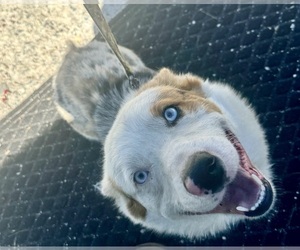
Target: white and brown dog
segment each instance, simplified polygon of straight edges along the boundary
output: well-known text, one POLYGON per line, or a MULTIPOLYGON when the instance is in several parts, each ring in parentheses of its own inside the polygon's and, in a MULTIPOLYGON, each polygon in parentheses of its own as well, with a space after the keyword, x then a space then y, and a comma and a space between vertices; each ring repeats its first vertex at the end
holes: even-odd
POLYGON ((248 218, 254 219, 263 217, 272 209, 275 197, 268 155, 268 149, 263 132, 254 112, 247 103, 231 88, 221 83, 208 81, 191 74, 176 74, 165 68, 155 72, 145 66, 141 60, 131 51, 121 47, 121 51, 142 85, 137 89, 132 89, 119 62, 106 44, 95 40, 85 47, 81 48, 73 47, 67 55, 54 81, 55 99, 59 111, 75 130, 90 139, 100 141, 104 146, 104 161, 101 191, 103 195, 113 198, 118 208, 133 221, 156 231, 190 237, 201 237, 214 234, 223 230, 228 229, 230 225, 248 218))

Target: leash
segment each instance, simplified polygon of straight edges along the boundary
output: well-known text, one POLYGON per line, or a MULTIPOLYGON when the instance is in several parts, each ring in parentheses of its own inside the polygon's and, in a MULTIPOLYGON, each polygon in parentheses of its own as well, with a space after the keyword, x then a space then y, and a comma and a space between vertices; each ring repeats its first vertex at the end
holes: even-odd
POLYGON ((133 90, 139 88, 140 83, 138 79, 134 77, 134 75, 130 67, 123 57, 120 51, 119 50, 117 43, 113 34, 98 4, 88 4, 87 2, 90 0, 83 0, 87 3, 83 5, 97 26, 101 34, 110 47, 111 49, 117 57, 124 69, 127 77, 129 81, 130 86, 133 90))

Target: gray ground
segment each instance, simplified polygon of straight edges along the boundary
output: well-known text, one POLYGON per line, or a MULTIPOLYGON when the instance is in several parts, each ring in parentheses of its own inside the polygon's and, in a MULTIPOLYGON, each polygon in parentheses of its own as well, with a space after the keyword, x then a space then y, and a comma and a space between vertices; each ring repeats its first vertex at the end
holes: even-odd
MULTIPOLYGON (((26 4, 20 5, 2 4, 0 7, 0 28, 1 32, 0 43, 0 47, 5 49, 0 49, 0 119, 2 118, 19 105, 57 71, 66 52, 68 47, 68 40, 79 46, 83 46, 94 37, 93 22, 82 4, 70 5, 32 5, 26 4)), ((105 6, 103 11, 108 20, 114 17, 125 5, 113 5, 105 6)))

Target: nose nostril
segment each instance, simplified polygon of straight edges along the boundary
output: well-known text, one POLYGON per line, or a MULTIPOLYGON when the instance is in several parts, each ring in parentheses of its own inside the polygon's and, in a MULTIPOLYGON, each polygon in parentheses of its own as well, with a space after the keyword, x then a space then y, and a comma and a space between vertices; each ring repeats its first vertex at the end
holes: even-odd
POLYGON ((226 178, 225 171, 221 160, 218 158, 208 153, 204 152, 200 152, 193 155, 188 163, 188 169, 187 175, 193 182, 196 186, 203 190, 208 190, 215 193, 223 189, 226 178))
POLYGON ((210 168, 211 167, 212 170, 215 164, 215 160, 216 161, 214 156, 212 156, 208 158, 208 160, 207 164, 210 168))
POLYGON ((207 167, 207 169, 208 173, 212 175, 217 174, 218 170, 216 167, 216 161, 215 157, 211 157, 211 162, 207 167))

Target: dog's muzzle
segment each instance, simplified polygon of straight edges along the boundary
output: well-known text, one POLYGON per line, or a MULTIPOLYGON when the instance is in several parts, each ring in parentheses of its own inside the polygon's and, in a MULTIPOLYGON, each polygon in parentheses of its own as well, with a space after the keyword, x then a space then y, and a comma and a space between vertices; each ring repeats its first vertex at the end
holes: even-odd
POLYGON ((226 169, 222 160, 217 157, 206 152, 197 152, 190 156, 185 167, 185 172, 183 176, 183 183, 187 192, 195 196, 195 198, 223 191, 224 194, 222 199, 219 204, 213 209, 207 212, 187 211, 180 212, 184 215, 197 215, 217 213, 245 215, 247 217, 259 217, 267 213, 272 207, 274 203, 275 193, 271 184, 257 168, 252 163, 242 145, 234 134, 230 131, 226 131, 226 137, 231 142, 239 156, 240 160, 236 175, 230 181, 230 178, 226 176, 226 169))
POLYGON ((217 193, 223 189, 226 181, 226 173, 222 161, 218 158, 206 152, 197 152, 190 157, 187 163, 187 171, 184 178, 184 182, 186 190, 190 193, 194 195, 201 195, 211 193, 217 193))

